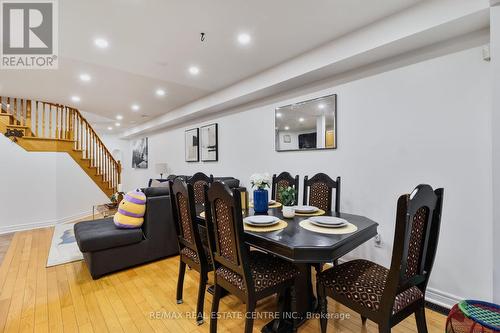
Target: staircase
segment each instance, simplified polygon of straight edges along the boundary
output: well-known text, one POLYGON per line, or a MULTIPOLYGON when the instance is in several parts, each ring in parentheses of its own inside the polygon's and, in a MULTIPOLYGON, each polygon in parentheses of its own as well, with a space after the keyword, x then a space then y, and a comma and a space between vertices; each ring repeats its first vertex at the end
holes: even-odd
POLYGON ((78 110, 64 105, 25 99, 5 97, 0 97, 0 132, 29 152, 67 152, 83 170, 108 197, 117 192, 120 181, 121 167, 120 162, 115 160, 92 127, 78 110))

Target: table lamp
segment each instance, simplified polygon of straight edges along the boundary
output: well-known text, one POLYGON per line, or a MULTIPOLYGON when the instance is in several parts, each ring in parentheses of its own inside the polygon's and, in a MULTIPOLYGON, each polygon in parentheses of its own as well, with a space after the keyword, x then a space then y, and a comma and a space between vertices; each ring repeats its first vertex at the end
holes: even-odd
POLYGON ((157 175, 159 173, 161 177, 160 179, 163 179, 163 174, 166 174, 168 172, 167 167, 167 163, 157 163, 155 167, 156 167, 156 171, 157 175))

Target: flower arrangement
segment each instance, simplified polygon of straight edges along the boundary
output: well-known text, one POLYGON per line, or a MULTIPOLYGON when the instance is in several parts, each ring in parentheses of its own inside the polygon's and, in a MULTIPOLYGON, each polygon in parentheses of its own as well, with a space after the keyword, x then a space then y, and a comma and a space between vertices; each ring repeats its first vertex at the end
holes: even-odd
POLYGON ((110 201, 114 204, 119 204, 123 198, 124 197, 124 193, 122 192, 116 192, 110 197, 110 201))
POLYGON ((272 179, 268 173, 265 173, 261 174, 255 174, 251 175, 250 180, 252 187, 255 187, 260 190, 264 190, 266 187, 270 187, 272 179))
POLYGON ((296 194, 296 190, 293 188, 289 186, 289 187, 281 189, 279 192, 279 197, 281 202, 283 206, 292 206, 295 204, 296 194))

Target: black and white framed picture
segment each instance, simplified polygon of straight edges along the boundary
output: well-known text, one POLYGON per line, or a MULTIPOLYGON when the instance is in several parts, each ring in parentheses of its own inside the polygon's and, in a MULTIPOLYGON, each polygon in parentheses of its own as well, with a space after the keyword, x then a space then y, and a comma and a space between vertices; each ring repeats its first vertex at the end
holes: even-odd
POLYGON ((148 138, 146 137, 147 138, 143 138, 136 140, 135 139, 132 143, 132 168, 143 169, 147 169, 148 167, 148 138))
POLYGON ((218 161, 218 123, 213 124, 201 127, 201 157, 202 161, 218 161))
POLYGON ((190 129, 185 131, 185 156, 186 162, 198 162, 199 160, 199 129, 197 128, 193 128, 195 129, 190 129))

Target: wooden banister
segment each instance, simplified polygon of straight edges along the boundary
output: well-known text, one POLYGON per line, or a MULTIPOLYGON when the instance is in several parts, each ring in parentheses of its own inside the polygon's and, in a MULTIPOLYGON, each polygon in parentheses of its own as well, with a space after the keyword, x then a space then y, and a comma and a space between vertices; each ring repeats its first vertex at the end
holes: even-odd
POLYGON ((117 190, 118 185, 120 181, 121 166, 118 160, 116 161, 99 136, 78 109, 61 104, 27 99, 6 97, 0 96, 0 112, 10 114, 15 122, 11 124, 25 126, 30 129, 30 135, 37 138, 68 141, 73 141, 73 149, 80 154, 82 159, 88 160, 88 166, 95 168, 97 175, 101 175, 103 181, 107 182, 109 189, 117 190))

